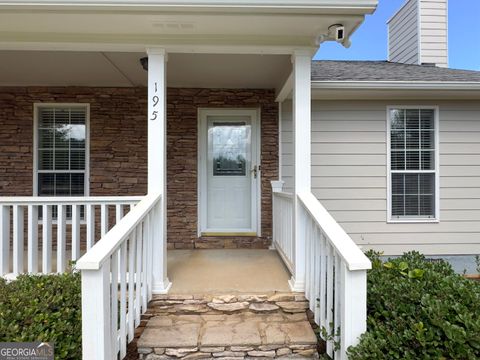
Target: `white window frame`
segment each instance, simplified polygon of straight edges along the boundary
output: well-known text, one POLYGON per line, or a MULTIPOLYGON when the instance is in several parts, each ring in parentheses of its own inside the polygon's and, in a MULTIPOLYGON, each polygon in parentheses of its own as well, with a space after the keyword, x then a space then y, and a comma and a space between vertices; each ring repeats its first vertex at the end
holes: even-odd
MULTIPOLYGON (((440 118, 438 105, 388 105, 387 108, 386 120, 387 128, 386 136, 387 148, 387 223, 440 223, 440 151, 439 128, 440 118), (431 218, 413 217, 406 216, 402 218, 394 217, 392 215, 392 188, 391 181, 392 177, 391 162, 391 119, 390 115, 392 110, 425 110, 434 110, 435 157, 435 170, 430 171, 435 174, 435 216, 431 218)), ((410 173, 416 174, 428 171, 409 170, 401 172, 403 173, 410 173)))
POLYGON ((84 190, 84 195, 85 197, 89 196, 90 184, 90 104, 86 103, 34 103, 33 150, 33 196, 38 196, 38 123, 38 117, 39 109, 48 107, 63 108, 81 108, 86 110, 86 115, 85 124, 86 128, 85 157, 85 170, 83 171, 78 170, 74 171, 65 171, 71 173, 85 173, 84 190))

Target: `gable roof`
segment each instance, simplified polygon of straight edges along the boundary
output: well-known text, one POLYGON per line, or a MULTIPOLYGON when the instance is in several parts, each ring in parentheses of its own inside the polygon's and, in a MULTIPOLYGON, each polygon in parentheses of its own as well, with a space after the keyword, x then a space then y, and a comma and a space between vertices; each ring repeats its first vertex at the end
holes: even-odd
POLYGON ((480 71, 474 71, 442 68, 433 66, 400 64, 386 61, 313 61, 312 66, 312 82, 420 82, 425 83, 429 82, 436 83, 480 83, 480 71))

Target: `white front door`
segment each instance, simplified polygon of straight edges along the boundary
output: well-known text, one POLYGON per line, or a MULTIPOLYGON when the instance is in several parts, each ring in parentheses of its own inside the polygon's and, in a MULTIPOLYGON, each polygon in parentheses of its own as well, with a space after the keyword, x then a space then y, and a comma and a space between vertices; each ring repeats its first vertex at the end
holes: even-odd
POLYGON ((200 201, 200 232, 204 234, 211 233, 211 234, 220 233, 224 235, 256 234, 258 221, 257 210, 257 201, 259 178, 257 132, 257 110, 227 109, 205 109, 200 111, 199 147, 200 201))

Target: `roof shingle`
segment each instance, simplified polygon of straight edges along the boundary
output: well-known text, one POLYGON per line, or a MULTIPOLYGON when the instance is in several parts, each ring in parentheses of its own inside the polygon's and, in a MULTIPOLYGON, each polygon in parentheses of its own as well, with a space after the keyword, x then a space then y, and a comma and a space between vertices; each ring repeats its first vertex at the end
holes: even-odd
POLYGON ((343 81, 347 82, 366 81, 370 82, 381 81, 404 82, 402 81, 429 82, 476 82, 480 83, 480 71, 475 71, 441 68, 433 66, 400 64, 386 61, 336 61, 323 60, 312 62, 312 81, 343 81))

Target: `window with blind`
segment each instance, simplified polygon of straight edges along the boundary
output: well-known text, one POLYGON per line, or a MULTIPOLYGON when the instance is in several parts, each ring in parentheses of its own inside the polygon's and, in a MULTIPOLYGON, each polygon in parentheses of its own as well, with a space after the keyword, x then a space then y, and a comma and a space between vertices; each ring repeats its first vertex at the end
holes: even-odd
POLYGON ((437 216, 437 183, 438 179, 437 148, 436 109, 430 108, 415 109, 411 108, 390 108, 389 113, 389 142, 390 146, 389 153, 389 176, 390 216, 391 220, 435 220, 437 216))
POLYGON ((82 106, 38 106, 37 111, 37 162, 36 166, 37 176, 37 196, 84 196, 86 192, 86 163, 87 133, 87 106, 82 106))

